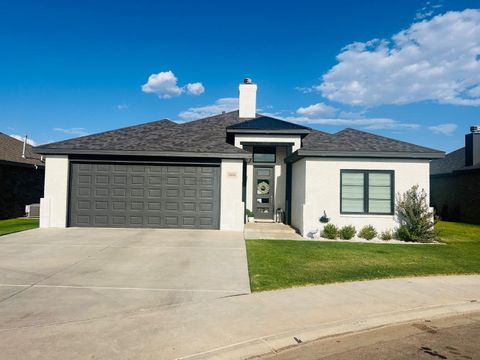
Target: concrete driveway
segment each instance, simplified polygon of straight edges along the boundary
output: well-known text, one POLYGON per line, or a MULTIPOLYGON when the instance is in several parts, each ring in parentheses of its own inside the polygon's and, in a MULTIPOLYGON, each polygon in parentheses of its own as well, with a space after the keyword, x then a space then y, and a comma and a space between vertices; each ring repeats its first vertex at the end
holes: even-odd
POLYGON ((0 330, 77 320, 98 318, 126 312, 243 294, 250 292, 244 239, 242 233, 203 230, 99 229, 68 228, 64 229, 37 229, 0 237, 0 330))

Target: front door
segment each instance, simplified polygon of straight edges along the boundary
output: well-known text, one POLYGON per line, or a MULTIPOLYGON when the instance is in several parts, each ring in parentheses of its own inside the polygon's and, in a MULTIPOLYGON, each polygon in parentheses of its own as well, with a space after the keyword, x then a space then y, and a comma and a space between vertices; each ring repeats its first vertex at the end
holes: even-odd
POLYGON ((274 166, 254 166, 253 207, 253 211, 256 219, 274 219, 274 207, 273 203, 274 199, 273 197, 274 191, 274 166))

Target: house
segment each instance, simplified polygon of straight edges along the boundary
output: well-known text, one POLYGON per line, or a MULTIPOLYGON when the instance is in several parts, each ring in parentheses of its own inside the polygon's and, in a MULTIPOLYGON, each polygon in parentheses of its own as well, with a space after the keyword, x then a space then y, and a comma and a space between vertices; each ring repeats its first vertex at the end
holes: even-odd
POLYGON ((445 158, 432 161, 430 166, 431 182, 431 187, 430 202, 435 208, 438 215, 445 220, 462 222, 480 224, 480 189, 480 126, 472 126, 470 133, 465 135, 465 146, 446 155, 445 158))
POLYGON ((34 203, 39 203, 40 199, 43 195, 44 181, 44 165, 40 158, 40 155, 34 153, 31 145, 25 143, 25 152, 23 142, 0 132, 0 219, 14 218, 25 215, 25 206, 34 203))
POLYGON ((402 192, 417 184, 429 191, 429 160, 443 157, 443 152, 352 129, 348 129, 332 134, 256 113, 256 98, 257 86, 247 79, 239 87, 239 110, 180 124, 167 120, 162 120, 45 145, 35 149, 46 157, 45 197, 41 200, 41 227, 83 226, 88 227, 139 227, 216 229, 243 231, 246 208, 253 211, 257 220, 272 221, 278 208, 286 212, 285 221, 305 236, 320 227, 319 219, 325 212, 336 225, 352 224, 356 226, 371 224, 380 230, 394 227, 396 223, 394 213, 394 197, 396 192, 402 192))

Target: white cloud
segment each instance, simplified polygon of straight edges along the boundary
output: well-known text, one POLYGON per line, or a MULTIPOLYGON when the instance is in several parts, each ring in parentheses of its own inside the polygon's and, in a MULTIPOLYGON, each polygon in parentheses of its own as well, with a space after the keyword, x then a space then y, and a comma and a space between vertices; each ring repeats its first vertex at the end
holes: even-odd
POLYGON ((444 124, 440 124, 436 126, 431 126, 428 128, 436 134, 451 135, 452 135, 455 130, 457 129, 458 125, 453 123, 448 123, 444 124))
POLYGON ((427 1, 424 6, 417 11, 415 15, 415 20, 423 20, 430 17, 436 13, 439 9, 443 7, 443 3, 442 5, 440 1, 439 2, 427 1))
POLYGON ((190 83, 185 86, 187 92, 192 95, 199 95, 203 93, 204 93, 205 90, 203 84, 199 82, 195 82, 197 83, 190 83))
MULTIPOLYGON (((14 138, 23 142, 25 137, 17 134, 10 134, 9 136, 14 138)), ((37 146, 38 144, 37 142, 32 139, 28 138, 27 139, 27 144, 30 144, 32 146, 37 146)))
POLYGON ((179 117, 184 120, 193 120, 215 115, 222 113, 223 111, 227 112, 232 111, 238 109, 238 98, 219 98, 214 104, 205 106, 198 107, 194 107, 190 108, 183 112, 179 113, 179 117))
POLYGON ((392 119, 388 118, 329 118, 295 117, 287 117, 285 120, 297 123, 322 125, 343 126, 350 126, 359 127, 372 130, 381 129, 416 129, 420 127, 420 124, 410 123, 402 123, 392 119))
POLYGON ((331 115, 337 112, 335 108, 320 102, 306 107, 301 107, 296 111, 299 115, 312 116, 326 116, 331 115))
POLYGON ((126 104, 120 104, 116 106, 118 110, 124 110, 128 108, 128 105, 126 104))
POLYGON ((198 95, 202 94, 205 90, 203 84, 199 82, 193 83, 189 83, 182 87, 177 84, 178 80, 174 73, 170 71, 160 72, 156 74, 151 74, 148 79, 147 83, 143 84, 141 88, 143 92, 148 93, 153 93, 157 94, 159 98, 163 99, 167 99, 178 96, 185 92, 191 95, 198 95))
POLYGON ((76 127, 74 128, 54 128, 53 130, 57 132, 61 132, 70 135, 74 135, 83 136, 88 134, 88 133, 85 128, 76 127))
POLYGON ((299 86, 295 87, 295 89, 296 90, 302 93, 306 94, 311 93, 315 91, 315 87, 302 87, 299 86))
POLYGON ((177 79, 172 71, 168 71, 164 72, 159 72, 158 74, 154 74, 150 75, 146 84, 142 85, 142 91, 146 93, 153 93, 157 94, 161 98, 169 98, 181 95, 183 91, 177 84, 177 79))
POLYGON ((404 123, 388 118, 370 118, 366 115, 366 111, 354 112, 343 111, 322 103, 318 103, 305 107, 301 107, 296 110, 297 115, 284 117, 285 120, 308 125, 315 125, 348 126, 359 127, 372 130, 377 129, 416 129, 420 127, 420 124, 410 123, 404 123))
POLYGON ((408 28, 394 35, 391 40, 381 39, 374 39, 370 41, 353 43, 345 47, 337 57, 338 63, 322 76, 322 83, 315 88, 330 100, 358 106, 374 106, 384 104, 403 104, 424 101, 432 101, 448 104, 480 106, 480 20, 480 9, 468 9, 460 12, 449 12, 415 23, 408 28))

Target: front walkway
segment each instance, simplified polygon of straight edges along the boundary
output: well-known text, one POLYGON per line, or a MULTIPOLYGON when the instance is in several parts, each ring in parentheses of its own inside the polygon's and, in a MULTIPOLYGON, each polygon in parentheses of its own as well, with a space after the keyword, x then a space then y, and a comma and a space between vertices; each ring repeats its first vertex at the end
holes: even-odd
POLYGON ((245 224, 244 234, 246 240, 270 239, 275 240, 305 240, 302 236, 297 233, 293 228, 287 225, 282 223, 266 222, 254 222, 245 224))
MULTIPOLYGON (((101 311, 94 317, 73 321, 56 321, 54 317, 40 325, 27 321, 7 324, 1 319, 2 329, 0 343, 3 357, 7 359, 84 359, 88 358, 183 359, 241 359, 278 350, 299 343, 337 334, 359 331, 391 324, 480 311, 480 276, 440 276, 436 277, 410 278, 346 283, 282 290, 153 308, 102 316, 101 311)), ((39 313, 43 311, 60 311, 59 304, 53 302, 31 310, 39 313)), ((78 299, 78 307, 84 306, 82 299, 78 299)), ((1 306, 9 307, 7 300, 1 306)))

